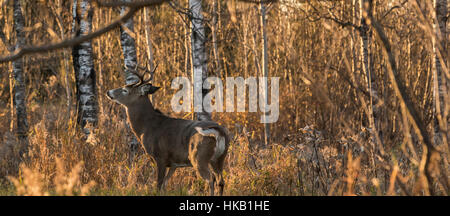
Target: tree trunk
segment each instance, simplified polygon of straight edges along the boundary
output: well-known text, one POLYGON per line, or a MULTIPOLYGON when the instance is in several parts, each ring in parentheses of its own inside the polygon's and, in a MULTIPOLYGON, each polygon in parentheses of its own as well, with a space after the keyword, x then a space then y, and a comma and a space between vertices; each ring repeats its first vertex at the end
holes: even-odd
POLYGON ((377 93, 378 89, 376 81, 376 77, 372 70, 371 66, 369 48, 372 39, 370 30, 367 22, 367 17, 372 15, 373 8, 372 7, 372 0, 359 0, 359 4, 361 20, 361 26, 360 30, 361 38, 361 49, 360 51, 362 55, 362 71, 366 78, 367 90, 370 94, 368 109, 369 109, 369 113, 368 117, 369 123, 369 127, 371 128, 372 150, 375 151, 375 144, 378 143, 381 145, 381 136, 379 130, 380 127, 378 102, 378 95, 377 93))
POLYGON ((216 75, 219 79, 221 77, 220 72, 222 69, 220 59, 220 55, 218 50, 217 41, 217 28, 219 12, 217 10, 218 3, 217 0, 214 0, 213 5, 213 16, 212 31, 213 49, 216 67, 216 75))
MULTIPOLYGON (((90 129, 85 127, 87 123, 89 123, 95 126, 98 120, 97 113, 98 105, 97 101, 96 84, 95 69, 94 71, 92 46, 91 41, 86 41, 73 47, 72 52, 73 61, 76 83, 77 109, 77 122, 83 129, 86 134, 90 134, 90 129)), ((92 26, 92 14, 90 11, 89 0, 74 0, 73 17, 75 25, 75 35, 78 36, 89 33, 92 26)))
MULTIPOLYGON (((17 127, 16 134, 19 139, 19 141, 23 141, 25 145, 27 144, 28 122, 27 119, 26 98, 26 94, 23 65, 23 58, 19 58, 13 62, 14 87, 14 100, 16 112, 17 123, 17 127)), ((25 23, 21 8, 20 1, 16 0, 14 2, 14 10, 13 14, 14 20, 14 28, 16 32, 16 36, 17 40, 16 45, 16 50, 25 45, 25 36, 24 27, 25 23)), ((26 146, 20 146, 22 150, 26 149, 26 146)))
POLYGON ((447 120, 448 112, 448 108, 445 107, 448 106, 448 100, 446 103, 445 98, 448 98, 447 85, 447 81, 443 72, 442 65, 447 65, 445 56, 447 51, 446 49, 447 35, 446 25, 447 13, 447 0, 434 0, 435 12, 435 17, 437 21, 434 25, 436 34, 436 38, 432 39, 433 47, 434 60, 433 81, 433 104, 434 110, 433 114, 434 132, 434 142, 437 146, 443 143, 447 143, 447 130, 448 124, 447 120), (443 55, 442 60, 438 55, 438 51, 443 55))
POLYGON ((244 78, 247 78, 248 76, 248 67, 249 63, 248 58, 248 51, 250 44, 249 46, 248 34, 249 24, 248 26, 249 21, 247 17, 249 15, 243 15, 242 18, 241 22, 243 27, 243 40, 244 48, 243 46, 244 62, 244 78))
MULTIPOLYGON (((133 21, 134 20, 130 19, 120 27, 120 40, 122 48, 124 59, 124 66, 125 84, 127 85, 135 83, 139 81, 139 78, 132 72, 136 72, 137 66, 137 58, 136 51, 135 42, 134 38, 130 36, 130 34, 126 31, 134 32, 134 26, 133 21)), ((122 6, 121 11, 122 15, 126 10, 126 8, 122 6)))
MULTIPOLYGON (((145 34, 146 44, 147 45, 146 48, 147 55, 149 68, 152 72, 154 68, 154 63, 153 65, 154 60, 153 53, 153 49, 150 37, 150 21, 148 17, 147 7, 144 7, 143 12, 144 15, 143 16, 145 28, 144 30, 145 34)), ((153 94, 152 95, 151 93, 150 98, 153 103, 153 94)))
POLYGON ((424 182, 424 189, 426 194, 435 195, 434 188, 432 185, 433 180, 432 175, 433 161, 439 158, 433 155, 440 155, 437 150, 432 144, 431 138, 427 131, 423 120, 414 106, 412 100, 407 96, 405 84, 399 81, 399 78, 396 60, 392 51, 390 43, 380 24, 370 15, 369 17, 372 25, 377 33, 383 49, 383 53, 388 59, 387 69, 390 80, 396 96, 399 100, 401 108, 402 115, 405 115, 409 119, 412 126, 421 143, 423 143, 423 150, 427 157, 423 158, 425 165, 420 168, 419 172, 423 172, 426 178, 424 182))
MULTIPOLYGON (((127 31, 131 33, 134 32, 134 26, 133 19, 130 19, 120 27, 120 41, 123 53, 124 59, 124 64, 125 70, 124 68, 125 84, 127 85, 137 83, 140 79, 132 72, 136 72, 137 66, 137 58, 136 51, 135 40, 127 31)), ((138 143, 137 139, 134 134, 131 133, 131 129, 127 122, 128 133, 132 136, 130 143, 129 142, 130 148, 130 160, 133 160, 138 148, 138 143)), ((121 14, 124 14, 126 11, 126 7, 121 7, 121 14)))
MULTIPOLYGON (((185 72, 187 77, 191 77, 192 82, 193 80, 192 57, 190 49, 192 48, 191 46, 189 30, 190 32, 190 25, 189 23, 185 23, 184 28, 184 38, 185 58, 185 66, 184 64, 185 72)), ((193 120, 195 119, 195 115, 193 111, 192 113, 191 118, 193 120)), ((190 95, 192 99, 193 97, 193 91, 190 92, 190 95)), ((189 0, 187 1, 187 5, 188 3, 189 0)), ((192 104, 191 107, 192 109, 192 104)))
POLYGON ((145 35, 147 47, 146 48, 148 60, 149 61, 148 63, 150 67, 150 70, 153 70, 154 66, 153 61, 154 60, 153 53, 153 49, 152 44, 150 38, 150 21, 148 17, 148 12, 146 7, 144 7, 143 14, 144 12, 144 17, 143 15, 145 26, 145 35))
MULTIPOLYGON (((266 7, 264 3, 260 3, 260 16, 261 38, 262 60, 261 58, 262 65, 261 63, 262 69, 262 76, 264 77, 268 77, 268 58, 266 28, 266 7)), ((269 146, 270 136, 270 126, 268 123, 264 123, 264 142, 265 146, 269 146)), ((263 96, 264 100, 268 100, 268 86, 264 86, 263 88, 263 92, 259 92, 265 96, 263 96)), ((263 112, 265 112, 266 108, 265 106, 266 102, 264 102, 264 107, 262 108, 263 112)), ((266 115, 264 114, 264 118, 266 118, 266 115)), ((262 82, 258 84, 262 85, 262 82)))
POLYGON ((211 114, 207 112, 204 108, 203 100, 204 96, 208 93, 208 89, 203 88, 203 81, 207 78, 208 74, 207 67, 207 59, 205 51, 205 45, 206 39, 203 21, 202 8, 202 0, 189 0, 189 6, 191 14, 191 39, 193 71, 194 95, 194 110, 197 120, 211 120, 211 114))

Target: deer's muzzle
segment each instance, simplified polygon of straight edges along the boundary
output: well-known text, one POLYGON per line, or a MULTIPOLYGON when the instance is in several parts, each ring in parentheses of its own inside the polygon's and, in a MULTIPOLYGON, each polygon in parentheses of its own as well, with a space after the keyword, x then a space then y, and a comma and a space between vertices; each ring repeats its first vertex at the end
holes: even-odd
POLYGON ((113 100, 113 97, 112 90, 109 90, 109 92, 108 90, 106 94, 109 99, 113 100))

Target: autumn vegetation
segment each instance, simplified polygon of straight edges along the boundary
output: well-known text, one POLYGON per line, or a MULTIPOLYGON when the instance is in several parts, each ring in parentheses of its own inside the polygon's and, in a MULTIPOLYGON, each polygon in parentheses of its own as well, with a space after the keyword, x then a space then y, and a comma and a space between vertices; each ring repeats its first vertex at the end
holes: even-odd
MULTIPOLYGON (((269 77, 280 77, 280 113, 278 121, 270 125, 270 140, 265 145, 264 124, 260 123, 261 112, 212 112, 212 119, 230 130, 231 142, 225 165, 225 195, 284 195, 295 196, 314 195, 448 195, 450 191, 448 128, 450 106, 448 60, 448 34, 436 34, 436 10, 433 1, 376 0, 371 5, 371 13, 360 9, 359 1, 285 1, 266 3, 267 71, 269 77), (439 101, 442 108, 436 116, 436 60, 442 64, 441 78, 447 90, 439 101), (364 62, 360 27, 364 24, 368 27, 367 70, 364 62)), ((118 27, 90 41, 92 46, 98 108, 96 125, 87 123, 90 133, 86 134, 77 121, 76 85, 71 47, 22 56, 28 124, 27 140, 23 141, 18 134, 14 97, 13 63, 9 61, 0 63, 0 195, 203 195, 208 193, 207 183, 190 168, 179 168, 168 182, 166 193, 160 193, 156 188, 156 168, 153 160, 139 144, 137 151, 129 147, 133 139, 123 108, 107 99, 105 91, 125 84, 123 55, 118 27)), ((169 103, 177 90, 171 88, 172 79, 179 76, 192 77, 191 33, 187 0, 183 0, 139 9, 134 16, 134 31, 128 33, 135 39, 138 65, 142 67, 158 64, 153 83, 162 88, 152 96, 153 105, 165 114, 173 117, 193 119, 193 113, 174 113, 169 103), (148 51, 149 43, 153 49, 151 59, 148 51)), ((263 53, 259 3, 232 1, 211 1, 203 1, 208 74, 219 78, 262 76, 263 53)), ((20 1, 25 22, 24 31, 27 46, 57 42, 72 37, 72 1, 50 0, 46 1, 20 1)), ((12 1, 0 1, 0 58, 13 52, 17 37, 13 27, 12 1)), ((101 28, 120 16, 120 7, 103 7, 92 3, 92 30, 101 28)))

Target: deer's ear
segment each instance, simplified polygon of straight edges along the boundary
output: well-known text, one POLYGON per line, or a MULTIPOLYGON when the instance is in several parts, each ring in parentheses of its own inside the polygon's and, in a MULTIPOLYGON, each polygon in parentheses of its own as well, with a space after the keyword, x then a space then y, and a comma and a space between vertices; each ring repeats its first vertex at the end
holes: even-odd
POLYGON ((160 90, 160 87, 154 86, 150 84, 144 84, 146 85, 142 85, 140 88, 141 95, 146 95, 155 93, 159 88, 160 90))

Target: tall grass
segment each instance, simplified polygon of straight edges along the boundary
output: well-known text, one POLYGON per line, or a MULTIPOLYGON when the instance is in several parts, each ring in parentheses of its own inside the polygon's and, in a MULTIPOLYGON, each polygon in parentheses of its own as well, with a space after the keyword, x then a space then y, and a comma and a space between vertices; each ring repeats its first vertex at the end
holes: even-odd
MULTIPOLYGON (((382 137, 382 146, 372 142, 368 118, 368 94, 366 90, 365 76, 361 71, 359 35, 351 28, 343 27, 328 19, 318 19, 318 11, 328 15, 329 10, 344 21, 353 21, 353 6, 347 1, 310 1, 313 6, 291 7, 284 8, 276 4, 268 11, 267 30, 269 53, 269 76, 280 76, 280 119, 271 126, 270 146, 263 146, 263 125, 259 123, 260 113, 213 113, 213 119, 229 129, 232 140, 225 166, 225 195, 426 195, 426 187, 433 187, 437 195, 449 195, 448 145, 437 146, 439 153, 433 163, 431 184, 427 185, 423 174, 425 155, 421 141, 411 129, 411 123, 402 113, 400 103, 396 98, 386 71, 387 63, 379 42, 374 40, 369 47, 371 64, 378 85, 380 133, 382 137)), ((15 121, 11 105, 9 64, 0 64, 0 125, 0 195, 207 195, 207 184, 190 168, 179 168, 168 182, 166 193, 160 194, 156 189, 156 173, 154 161, 140 148, 134 157, 128 145, 132 135, 127 127, 124 110, 103 96, 106 90, 123 85, 123 65, 118 30, 114 30, 92 41, 97 79, 99 107, 99 122, 87 138, 76 125, 75 104, 73 97, 75 91, 72 64, 68 50, 24 57, 29 121, 29 144, 25 155, 19 156, 21 146, 10 127, 15 121), (67 98, 72 98, 67 106, 67 98)), ((419 111, 428 132, 432 134, 432 77, 433 51, 427 26, 419 16, 414 5, 409 2, 381 18, 391 5, 399 5, 401 1, 382 1, 376 7, 374 16, 379 19, 390 41, 397 61, 400 81, 405 83, 409 97, 419 111)), ((219 73, 223 81, 228 76, 259 76, 261 58, 259 24, 254 17, 259 15, 254 5, 240 3, 227 5, 226 1, 218 1, 217 43, 219 55, 215 60, 211 43, 207 43, 210 75, 219 73)), ((170 89, 171 81, 176 76, 190 77, 189 40, 185 17, 167 5, 149 8, 151 39, 154 50, 154 61, 159 64, 153 84, 163 87, 153 98, 154 105, 164 113, 173 117, 191 118, 191 113, 173 113, 169 102, 176 90, 170 89)), ((34 44, 59 40, 55 35, 70 37, 71 14, 70 1, 24 1, 28 43, 34 44), (61 20, 67 28, 61 29, 56 20, 61 20), (50 28, 57 34, 51 34, 43 26, 50 28), (53 8, 59 8, 61 13, 52 13, 53 8)), ((138 62, 143 66, 148 62, 143 18, 141 10, 134 19, 138 62)), ((118 16, 118 10, 111 8, 94 8, 94 28, 98 28, 118 16)), ((211 25, 212 1, 204 1, 206 25, 211 25)), ((14 42, 11 19, 7 19, 3 29, 14 42)), ((426 17, 431 20, 430 5, 424 4, 421 9, 426 17)), ((8 7, 3 7, 1 17, 7 17, 8 7)), ((5 46, 0 46, 1 53, 7 53, 5 46)))

